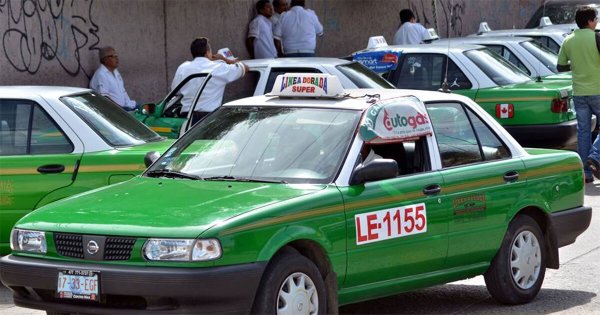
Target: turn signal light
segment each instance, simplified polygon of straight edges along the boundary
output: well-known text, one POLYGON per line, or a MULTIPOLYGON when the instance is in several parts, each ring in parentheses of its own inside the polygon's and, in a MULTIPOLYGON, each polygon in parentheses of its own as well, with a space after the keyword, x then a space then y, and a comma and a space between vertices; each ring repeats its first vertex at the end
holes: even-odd
POLYGON ((551 110, 552 112, 557 113, 563 113, 568 111, 569 107, 569 103, 567 98, 563 98, 561 99, 555 99, 552 101, 551 110))

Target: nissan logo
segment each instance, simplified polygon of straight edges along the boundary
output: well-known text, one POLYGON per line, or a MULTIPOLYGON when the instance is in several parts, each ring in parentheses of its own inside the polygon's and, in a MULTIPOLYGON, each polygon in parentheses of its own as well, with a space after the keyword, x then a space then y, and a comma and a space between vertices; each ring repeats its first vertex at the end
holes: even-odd
POLYGON ((99 250, 99 246, 95 241, 91 240, 87 243, 86 251, 91 255, 95 255, 99 250))

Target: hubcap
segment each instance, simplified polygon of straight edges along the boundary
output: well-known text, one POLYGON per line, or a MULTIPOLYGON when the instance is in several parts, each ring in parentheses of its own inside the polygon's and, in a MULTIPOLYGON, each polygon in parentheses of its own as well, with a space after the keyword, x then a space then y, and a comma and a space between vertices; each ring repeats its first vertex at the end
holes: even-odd
POLYGON ((280 288, 278 296, 278 306, 277 313, 281 315, 302 314, 309 314, 313 315, 318 313, 318 294, 314 283, 310 277, 303 273, 297 272, 287 277, 280 288))
POLYGON ((531 288, 535 283, 540 275, 541 265, 541 251, 539 242, 535 235, 530 231, 523 231, 517 235, 511 247, 511 260, 510 262, 513 280, 519 288, 526 290, 531 288))

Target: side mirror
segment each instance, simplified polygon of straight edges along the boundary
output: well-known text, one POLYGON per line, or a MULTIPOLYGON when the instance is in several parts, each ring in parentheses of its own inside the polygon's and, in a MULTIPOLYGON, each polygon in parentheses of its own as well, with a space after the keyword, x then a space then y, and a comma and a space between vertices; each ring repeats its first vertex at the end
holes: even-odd
POLYGON ((391 159, 376 159, 366 164, 359 164, 355 169, 350 180, 350 185, 362 184, 366 182, 375 181, 397 177, 398 173, 398 166, 396 161, 391 159))
POLYGON ((156 151, 149 151, 151 152, 147 152, 144 158, 144 163, 146 167, 146 168, 153 164, 160 156, 160 153, 156 151))
POLYGON ((146 103, 148 104, 143 104, 141 107, 141 113, 145 115, 149 115, 154 114, 156 106, 154 103, 146 103))

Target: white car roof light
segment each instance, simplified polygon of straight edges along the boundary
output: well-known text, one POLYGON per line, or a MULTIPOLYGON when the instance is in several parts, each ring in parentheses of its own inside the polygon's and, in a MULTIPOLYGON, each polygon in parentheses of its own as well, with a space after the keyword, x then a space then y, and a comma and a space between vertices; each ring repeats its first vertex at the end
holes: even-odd
POLYGON ((384 47, 388 46, 387 42, 383 36, 373 36, 369 38, 368 42, 367 49, 377 48, 384 47))
POLYGON ((433 28, 428 28, 427 31, 426 35, 424 39, 425 42, 431 42, 431 41, 439 39, 439 37, 435 29, 433 28))
POLYGON ((413 139, 432 134, 433 129, 429 119, 427 111, 421 100, 414 96, 404 96, 395 98, 382 100, 374 104, 367 109, 359 129, 360 137, 367 143, 380 143, 399 142, 413 139))
POLYGON ((543 28, 548 26, 553 25, 553 24, 548 16, 545 16, 540 19, 539 28, 543 28))
POLYGON ((491 31, 491 29, 488 24, 487 22, 481 22, 479 26, 479 28, 477 34, 481 34, 486 33, 491 31))
POLYGON ((311 97, 338 98, 344 96, 344 90, 342 85, 337 77, 329 74, 303 73, 285 73, 287 74, 278 75, 273 86, 273 88, 269 96, 290 97, 311 97))

